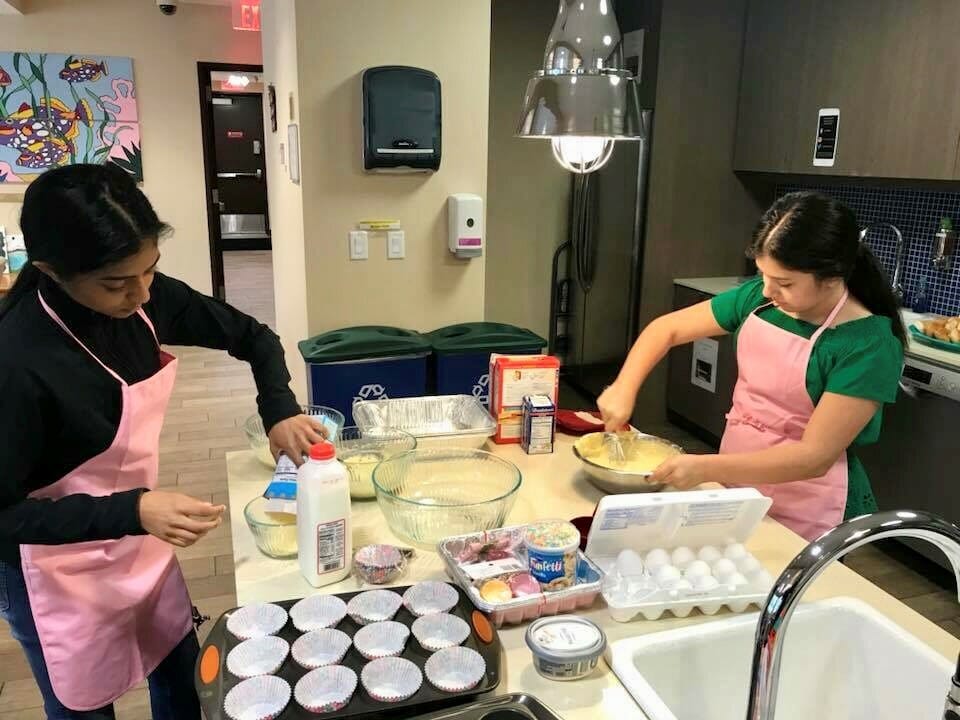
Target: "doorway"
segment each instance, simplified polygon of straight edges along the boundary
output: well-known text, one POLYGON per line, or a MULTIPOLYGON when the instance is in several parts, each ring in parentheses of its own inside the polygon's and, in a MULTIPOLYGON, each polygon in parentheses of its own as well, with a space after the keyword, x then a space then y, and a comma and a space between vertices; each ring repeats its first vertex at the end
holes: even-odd
POLYGON ((267 200, 267 179, 265 158, 262 66, 198 63, 198 68, 211 271, 213 294, 221 300, 243 293, 231 293, 228 284, 233 268, 243 268, 246 278, 240 283, 246 285, 252 275, 262 283, 269 283, 272 298, 271 241, 267 200))

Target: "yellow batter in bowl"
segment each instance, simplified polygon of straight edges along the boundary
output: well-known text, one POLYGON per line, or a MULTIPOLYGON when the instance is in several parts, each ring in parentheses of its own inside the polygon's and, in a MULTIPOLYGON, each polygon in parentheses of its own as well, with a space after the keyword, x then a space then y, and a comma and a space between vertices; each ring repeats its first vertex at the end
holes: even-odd
POLYGON ((598 466, 630 475, 650 475, 662 462, 683 452, 680 448, 663 439, 636 432, 622 432, 617 434, 624 452, 624 461, 611 459, 608 445, 604 443, 604 433, 595 433, 584 436, 576 444, 577 452, 583 460, 598 466))

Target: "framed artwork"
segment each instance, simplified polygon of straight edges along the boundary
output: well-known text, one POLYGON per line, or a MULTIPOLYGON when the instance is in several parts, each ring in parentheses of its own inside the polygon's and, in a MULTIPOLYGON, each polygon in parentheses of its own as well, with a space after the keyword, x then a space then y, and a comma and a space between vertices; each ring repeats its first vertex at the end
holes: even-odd
POLYGON ((276 134, 278 128, 277 119, 276 96, 275 86, 272 84, 268 84, 268 102, 271 131, 276 134))
POLYGON ((112 162, 123 168, 139 181, 143 180, 140 128, 132 58, 48 53, 0 52, 0 183, 29 183, 44 171, 67 164, 112 162))

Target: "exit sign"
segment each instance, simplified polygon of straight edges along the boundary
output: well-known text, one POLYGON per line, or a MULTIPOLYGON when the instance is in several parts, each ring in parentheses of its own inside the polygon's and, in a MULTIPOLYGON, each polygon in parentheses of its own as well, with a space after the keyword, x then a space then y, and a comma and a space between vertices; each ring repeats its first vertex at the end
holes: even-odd
POLYGON ((260 31, 261 27, 261 19, 260 14, 261 8, 261 4, 260 0, 231 0, 233 27, 236 30, 251 31, 260 31))

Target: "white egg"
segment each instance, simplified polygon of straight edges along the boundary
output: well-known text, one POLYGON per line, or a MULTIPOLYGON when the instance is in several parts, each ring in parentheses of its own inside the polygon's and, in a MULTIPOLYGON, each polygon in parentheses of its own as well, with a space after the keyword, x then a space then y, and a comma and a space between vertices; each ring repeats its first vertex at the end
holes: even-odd
POLYGON ((696 579, 694 586, 698 591, 705 592, 715 590, 719 585, 717 579, 710 575, 705 575, 696 579))
POLYGON ((736 587, 742 586, 748 584, 748 579, 738 572, 734 572, 721 581, 725 583, 725 584, 736 587))
POLYGON ((698 558, 710 565, 711 565, 722 557, 722 555, 716 547, 709 545, 700 549, 698 553, 698 558))
POLYGON ((695 560, 689 564, 684 572, 684 576, 691 581, 696 581, 697 578, 710 575, 710 568, 708 564, 701 560, 695 560))
POLYGON ((630 549, 625 549, 619 553, 616 562, 616 566, 620 573, 624 575, 639 575, 643 574, 644 566, 643 562, 638 553, 630 549))
POLYGON ((670 564, 670 556, 664 549, 656 548, 647 553, 644 561, 648 570, 654 574, 662 567, 670 564))
POLYGON ((656 574, 657 583, 662 587, 680 578, 681 574, 679 570, 671 565, 666 565, 659 568, 656 574))
POLYGON ((667 588, 670 592, 671 596, 677 597, 682 593, 690 592, 693 588, 692 584, 686 578, 681 578, 672 583, 671 587, 667 588))
POLYGON ((741 573, 748 577, 757 571, 761 566, 758 560, 750 554, 739 560, 737 563, 738 568, 741 573))
POLYGON ((737 572, 737 566, 733 561, 727 558, 721 558, 714 563, 712 567, 713 575, 718 578, 721 582, 725 582, 727 577, 737 572))
POLYGON ((653 579, 647 576, 638 577, 634 576, 626 584, 625 590, 631 602, 638 602, 644 599, 657 590, 657 586, 653 579))
POLYGON ((682 546, 673 550, 671 557, 672 557, 672 564, 682 570, 693 561, 697 558, 694 552, 688 547, 682 546))
POLYGON ((733 561, 737 561, 746 556, 747 552, 744 546, 740 543, 731 543, 724 549, 724 557, 733 561))
POLYGON ((764 569, 760 569, 749 576, 750 582, 757 586, 765 591, 770 589, 774 583, 774 579, 772 575, 764 569))

